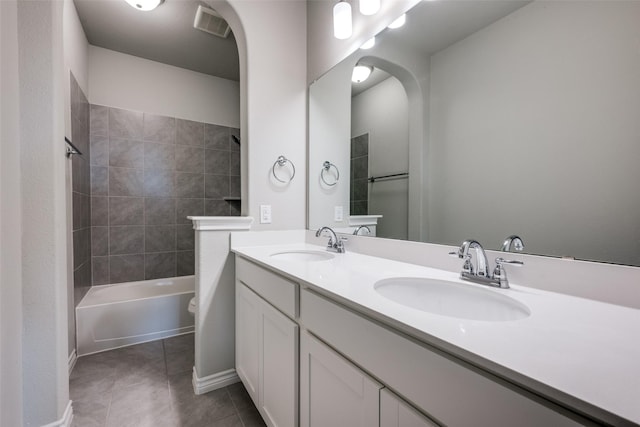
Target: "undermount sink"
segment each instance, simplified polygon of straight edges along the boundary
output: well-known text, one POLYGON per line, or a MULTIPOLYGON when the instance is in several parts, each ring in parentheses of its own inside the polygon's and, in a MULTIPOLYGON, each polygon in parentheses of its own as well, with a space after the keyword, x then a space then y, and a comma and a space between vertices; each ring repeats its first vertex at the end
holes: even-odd
POLYGON ((270 255, 271 258, 278 260, 288 261, 303 262, 309 262, 322 261, 331 259, 335 256, 330 253, 321 251, 305 250, 296 250, 294 251, 286 251, 275 253, 270 255))
POLYGON ((526 318, 531 314, 529 309, 523 304, 512 298, 494 291, 473 286, 444 280, 421 278, 393 278, 379 281, 374 284, 374 289, 382 296, 395 302, 417 310, 445 316, 465 319, 485 321, 511 321, 526 318))

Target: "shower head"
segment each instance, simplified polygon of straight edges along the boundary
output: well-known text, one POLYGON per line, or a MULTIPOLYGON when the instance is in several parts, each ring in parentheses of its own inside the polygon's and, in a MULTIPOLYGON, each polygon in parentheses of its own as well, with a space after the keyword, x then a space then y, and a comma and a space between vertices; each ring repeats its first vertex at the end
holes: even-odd
POLYGON ((240 144, 240 140, 239 137, 238 137, 235 135, 231 135, 231 136, 235 143, 236 142, 238 144, 240 144))

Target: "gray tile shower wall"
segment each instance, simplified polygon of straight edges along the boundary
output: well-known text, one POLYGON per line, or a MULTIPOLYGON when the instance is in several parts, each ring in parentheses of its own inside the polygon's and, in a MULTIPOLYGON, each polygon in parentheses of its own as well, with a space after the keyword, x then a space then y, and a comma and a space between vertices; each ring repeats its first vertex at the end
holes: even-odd
POLYGON ((74 302, 76 306, 86 293, 91 285, 92 259, 91 235, 90 174, 89 113, 89 104, 85 95, 71 72, 70 75, 70 105, 71 127, 71 141, 84 154, 71 156, 72 168, 72 221, 74 302))
POLYGON ((364 134, 351 139, 351 162, 350 197, 350 215, 368 215, 368 176, 369 178, 368 168, 369 134, 364 134))
POLYGON ((91 214, 92 284, 97 285, 194 274, 194 234, 191 223, 186 217, 207 215, 236 216, 240 214, 240 148, 231 135, 239 136, 239 129, 223 126, 96 105, 90 105, 90 139, 91 151, 90 184, 91 214), (239 200, 228 200, 231 196, 239 200))

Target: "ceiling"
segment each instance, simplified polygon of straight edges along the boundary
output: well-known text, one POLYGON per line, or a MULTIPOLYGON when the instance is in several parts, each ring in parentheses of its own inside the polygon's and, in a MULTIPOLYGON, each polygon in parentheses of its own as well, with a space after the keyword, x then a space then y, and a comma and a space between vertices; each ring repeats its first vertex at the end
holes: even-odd
MULTIPOLYGON (((482 0, 458 0, 454 1, 426 1, 419 3, 407 13, 407 23, 398 30, 386 30, 376 37, 376 43, 385 43, 395 46, 401 46, 405 49, 423 57, 428 57, 457 42, 528 4, 532 0, 482 0)), ((392 76, 381 69, 375 68, 368 79, 360 83, 352 83, 352 96, 356 96, 392 76)), ((375 48, 372 48, 373 53, 375 57, 375 48)))
POLYGON ((407 23, 399 29, 384 32, 385 42, 402 45, 406 48, 427 57, 446 48, 495 22, 531 2, 531 0, 457 0, 453 1, 424 1, 417 4, 407 15, 407 23))
POLYGON ((145 12, 134 9, 123 0, 74 0, 81 23, 90 44, 96 46, 198 72, 235 81, 239 81, 239 61, 236 41, 232 33, 225 39, 192 28, 198 4, 207 5, 196 0, 166 0, 153 11, 145 12))
MULTIPOLYGON (((194 29, 193 22, 199 4, 207 6, 205 2, 194 0, 166 0, 153 11, 145 12, 139 11, 130 6, 123 0, 73 0, 89 44, 123 53, 230 80, 239 81, 239 65, 238 52, 233 32, 225 39, 194 29)), ((408 22, 402 31, 385 31, 384 37, 392 41, 396 38, 401 38, 404 45, 409 46, 424 55, 428 56, 469 35, 529 2, 531 0, 499 1, 464 1, 422 2, 410 12, 408 22)), ((389 77, 377 71, 371 80, 354 87, 354 95, 389 77)))
POLYGON ((380 83, 390 77, 393 77, 389 73, 379 68, 373 67, 373 70, 370 76, 366 80, 359 83, 352 82, 352 97, 356 96, 374 86, 380 83))

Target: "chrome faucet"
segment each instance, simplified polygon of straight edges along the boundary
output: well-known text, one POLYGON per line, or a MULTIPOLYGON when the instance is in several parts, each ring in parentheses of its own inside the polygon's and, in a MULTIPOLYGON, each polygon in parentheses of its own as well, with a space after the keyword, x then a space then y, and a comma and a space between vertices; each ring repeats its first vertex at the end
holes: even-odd
POLYGON ((479 242, 475 240, 464 240, 458 251, 458 257, 465 260, 463 267, 463 271, 473 276, 490 277, 488 262, 485 251, 479 242), (476 267, 473 266, 472 262, 472 257, 469 253, 470 248, 474 250, 476 255, 476 267))
POLYGON ((511 252, 512 249, 517 252, 522 252, 524 248, 524 244, 522 239, 516 235, 512 235, 505 239, 502 245, 501 251, 506 252, 511 252))
POLYGON ((334 230, 326 226, 324 226, 318 229, 316 233, 316 237, 320 237, 321 233, 326 230, 332 233, 327 244, 327 250, 332 250, 338 253, 344 253, 345 251, 343 240, 347 240, 338 238, 334 230))
POLYGON ((496 265, 492 275, 489 272, 489 268, 487 256, 481 244, 475 240, 465 240, 457 251, 451 252, 449 254, 464 260, 464 262, 460 276, 462 280, 467 280, 486 285, 503 288, 509 288, 508 280, 506 271, 504 267, 506 264, 520 266, 525 263, 517 261, 506 260, 500 257, 495 259, 496 265), (472 263, 473 258, 469 251, 474 249, 476 266, 472 263))
POLYGON ((354 230, 353 235, 359 235, 360 230, 364 229, 367 231, 367 235, 370 235, 371 233, 371 231, 369 227, 365 225, 360 225, 354 230))

